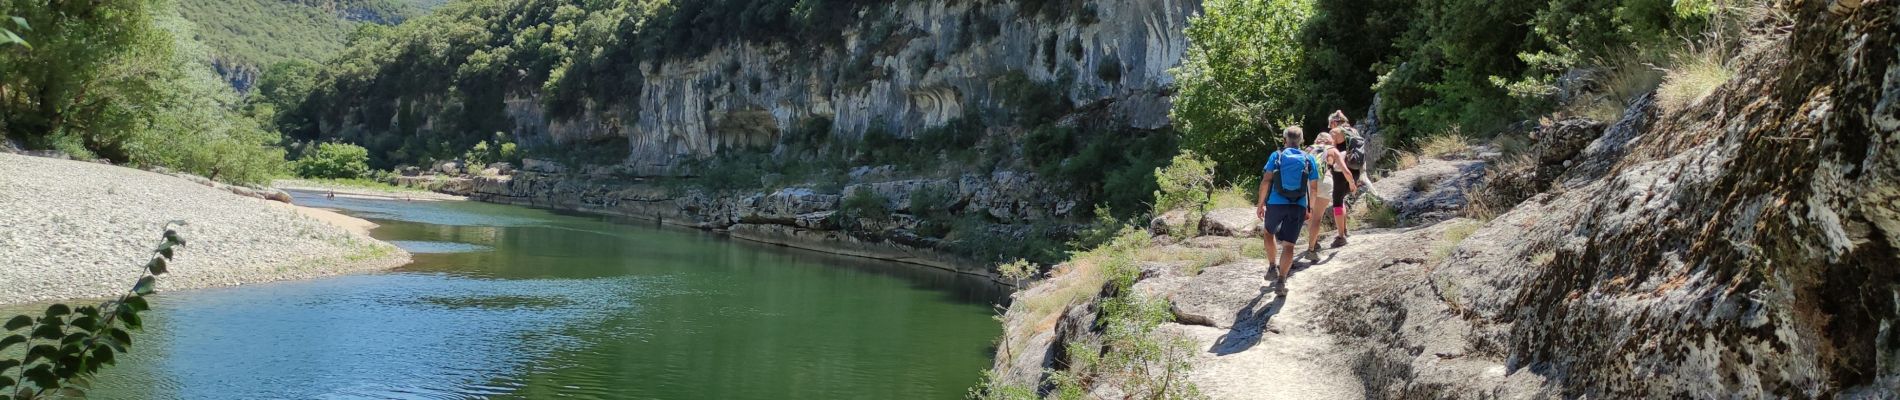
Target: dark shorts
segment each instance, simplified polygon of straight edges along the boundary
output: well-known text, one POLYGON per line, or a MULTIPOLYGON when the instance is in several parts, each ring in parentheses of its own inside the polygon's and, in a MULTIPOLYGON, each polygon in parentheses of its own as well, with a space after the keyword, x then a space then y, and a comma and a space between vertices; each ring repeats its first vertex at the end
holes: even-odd
POLYGON ((1298 205, 1266 205, 1264 222, 1263 231, 1271 234, 1280 242, 1292 243, 1297 242, 1301 230, 1304 226, 1307 216, 1307 211, 1305 207, 1298 205))
POLYGON ((1332 193, 1332 198, 1334 202, 1332 207, 1345 207, 1347 202, 1351 184, 1343 172, 1333 171, 1331 175, 1334 183, 1332 193))

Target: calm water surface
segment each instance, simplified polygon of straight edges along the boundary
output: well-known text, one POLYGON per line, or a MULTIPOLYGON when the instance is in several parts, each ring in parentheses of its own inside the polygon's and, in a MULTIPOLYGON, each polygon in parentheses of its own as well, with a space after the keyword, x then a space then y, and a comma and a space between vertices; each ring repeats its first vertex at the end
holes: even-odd
POLYGON ((415 263, 392 272, 159 294, 131 353, 100 377, 93 398, 157 399, 384 398, 767 399, 798 398, 959 399, 989 363, 990 342, 999 332, 991 306, 1003 293, 979 280, 917 267, 845 258, 742 242, 702 232, 475 202, 412 202, 322 198, 299 193, 300 204, 334 208, 383 224, 373 234, 415 252, 415 263))

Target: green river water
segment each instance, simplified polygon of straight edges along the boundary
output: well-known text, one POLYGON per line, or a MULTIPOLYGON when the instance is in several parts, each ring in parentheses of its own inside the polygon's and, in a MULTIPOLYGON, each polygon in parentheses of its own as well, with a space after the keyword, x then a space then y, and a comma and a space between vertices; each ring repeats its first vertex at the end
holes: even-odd
POLYGON ((1005 293, 981 280, 921 267, 840 257, 734 240, 712 233, 518 207, 469 202, 415 202, 322 198, 299 193, 300 204, 338 209, 383 225, 372 233, 416 253, 412 264, 389 272, 159 294, 132 351, 98 378, 93 399, 518 398, 633 399, 960 399, 989 364, 990 344, 999 332, 992 307, 1005 293))

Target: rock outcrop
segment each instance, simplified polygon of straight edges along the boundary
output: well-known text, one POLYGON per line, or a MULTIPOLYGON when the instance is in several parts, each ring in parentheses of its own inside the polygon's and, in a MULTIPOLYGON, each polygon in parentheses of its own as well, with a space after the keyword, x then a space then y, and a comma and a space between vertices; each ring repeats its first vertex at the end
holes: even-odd
MULTIPOLYGON (((698 56, 646 63, 630 78, 642 84, 626 98, 592 102, 575 116, 547 115, 539 86, 513 89, 503 108, 517 140, 531 144, 605 143, 607 139, 624 139, 629 155, 626 164, 638 175, 676 174, 682 161, 709 156, 726 149, 770 149, 783 133, 816 116, 832 120, 832 138, 849 143, 874 127, 906 137, 969 115, 985 116, 987 121, 1003 121, 1017 106, 1002 100, 1013 88, 1008 77, 1019 73, 1028 83, 1053 85, 1058 94, 1082 108, 1105 109, 1117 125, 1143 129, 1168 127, 1172 78, 1166 70, 1178 65, 1188 45, 1183 31, 1189 17, 1200 10, 1199 0, 1088 0, 1079 3, 1083 17, 1053 19, 1021 9, 1014 1, 896 2, 887 7, 870 7, 858 17, 868 22, 844 28, 842 44, 797 46, 780 41, 734 41, 698 56)), ((362 119, 390 112, 342 112, 342 119, 320 121, 324 133, 331 136, 360 137, 403 131, 398 121, 362 119)), ((431 135, 439 124, 430 110, 450 108, 441 95, 402 101, 423 121, 412 121, 416 135, 431 135)), ((367 104, 358 107, 399 108, 393 104, 367 104)))
POLYGON ((912 198, 925 189, 941 194, 949 212, 981 213, 985 228, 1002 235, 1032 235, 1026 224, 1041 223, 1062 226, 1078 212, 1075 201, 1035 185, 1035 176, 1001 170, 988 175, 966 174, 955 178, 899 179, 890 174, 861 171, 836 194, 801 186, 774 189, 712 192, 702 188, 673 185, 663 180, 637 180, 607 175, 531 172, 536 171, 568 171, 567 167, 550 161, 530 159, 514 174, 421 174, 391 177, 394 183, 491 202, 604 214, 650 220, 667 224, 727 232, 737 238, 848 255, 890 260, 946 269, 973 275, 995 276, 990 265, 949 254, 942 239, 917 233, 926 224, 912 198), (866 191, 874 198, 885 199, 883 219, 842 214, 844 197, 866 191))

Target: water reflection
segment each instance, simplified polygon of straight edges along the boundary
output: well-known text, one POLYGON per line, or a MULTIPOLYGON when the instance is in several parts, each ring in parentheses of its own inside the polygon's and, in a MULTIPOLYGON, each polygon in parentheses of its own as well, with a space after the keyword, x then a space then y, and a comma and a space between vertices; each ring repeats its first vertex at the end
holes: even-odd
POLYGON ((959 398, 988 364, 988 345, 997 332, 990 307, 1004 292, 980 279, 934 270, 740 242, 698 231, 612 223, 600 218, 477 203, 312 198, 306 195, 299 202, 342 207, 382 224, 375 235, 417 249, 413 264, 388 273, 161 294, 132 353, 102 377, 94 398, 740 398, 959 398), (481 251, 425 251, 475 248, 481 251))

